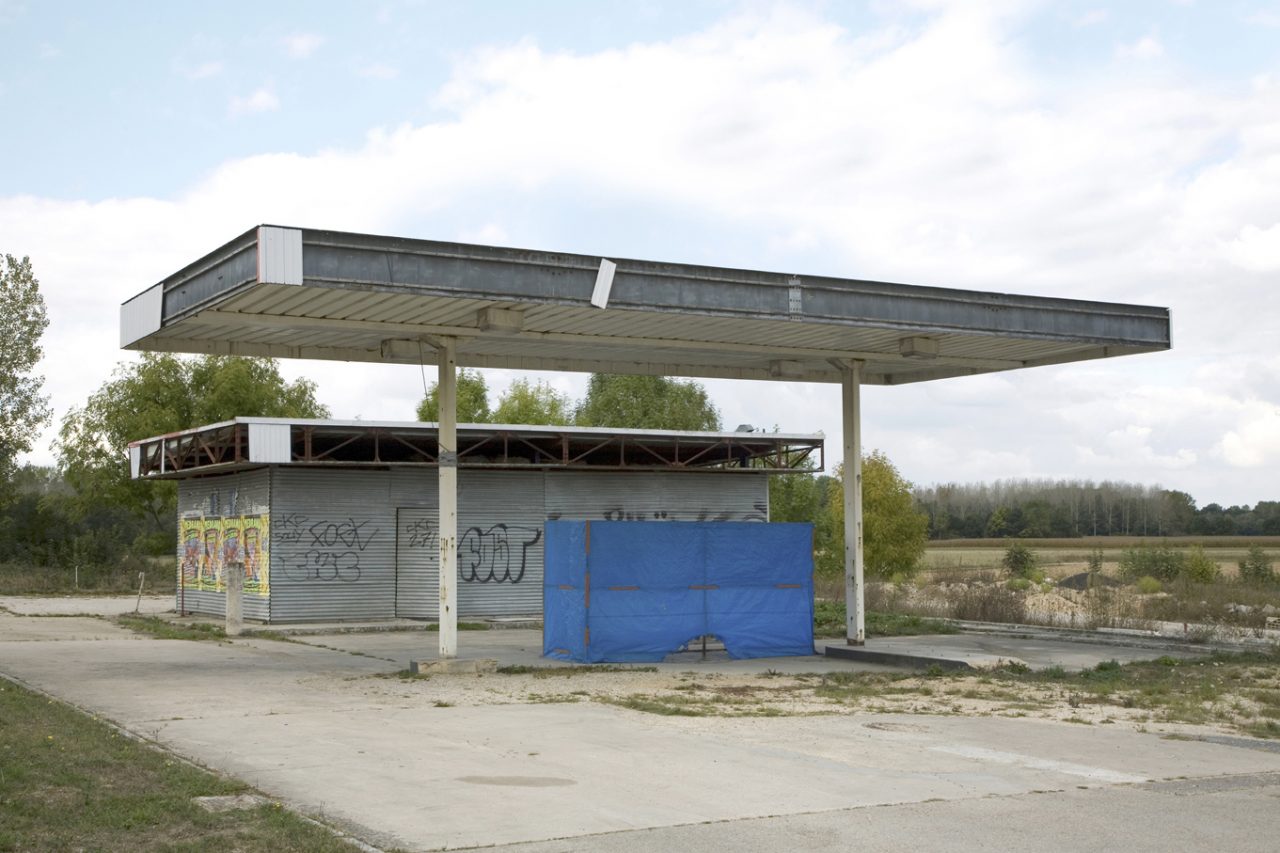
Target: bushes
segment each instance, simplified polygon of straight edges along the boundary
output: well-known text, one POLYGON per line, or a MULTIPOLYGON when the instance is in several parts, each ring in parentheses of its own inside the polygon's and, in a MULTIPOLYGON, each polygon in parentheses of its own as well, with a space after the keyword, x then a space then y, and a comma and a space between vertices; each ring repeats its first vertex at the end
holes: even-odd
POLYGON ((1146 576, 1162 581, 1170 581, 1176 579, 1181 572, 1185 561, 1184 554, 1166 545, 1154 546, 1140 545, 1123 551, 1119 561, 1120 574, 1127 580, 1134 581, 1146 576))
POLYGON ((1136 587, 1139 593, 1148 595, 1158 593, 1162 590, 1162 585, 1160 581, 1150 576, 1143 576, 1136 581, 1136 587))
POLYGON ((1207 584, 1216 581, 1220 574, 1218 564, 1207 554, 1202 546, 1196 544, 1184 553, 1167 545, 1163 544, 1158 546, 1140 545, 1123 551, 1119 563, 1121 576, 1132 582, 1148 577, 1164 583, 1180 579, 1199 584, 1207 584))
POLYGON ((1245 557, 1238 562, 1240 580, 1245 583, 1257 585, 1275 584, 1277 579, 1272 567, 1272 562, 1261 546, 1255 545, 1249 548, 1245 557))
POLYGON ((1218 564, 1208 556, 1202 546, 1196 544, 1185 555, 1181 572, 1182 577, 1191 582, 1202 584, 1213 583, 1220 575, 1218 564))
POLYGON ((1013 542, 1008 545, 1002 563, 1014 578, 1019 578, 1031 580, 1038 580, 1043 578, 1036 578, 1039 559, 1037 554, 1022 543, 1013 542))

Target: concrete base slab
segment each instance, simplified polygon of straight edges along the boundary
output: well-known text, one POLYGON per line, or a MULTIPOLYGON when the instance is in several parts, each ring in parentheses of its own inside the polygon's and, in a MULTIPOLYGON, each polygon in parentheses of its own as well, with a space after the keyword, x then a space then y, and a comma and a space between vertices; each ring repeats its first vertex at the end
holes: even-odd
POLYGON ((476 675, 495 672, 498 665, 498 660, 490 658, 481 659, 458 659, 422 660, 410 661, 409 671, 415 675, 450 674, 464 674, 476 675))
MULTIPOLYGON (((0 670, 120 724, 206 766, 245 780, 273 798, 347 828, 369 842, 413 851, 592 836, 575 849, 598 849, 599 835, 717 824, 856 809, 830 849, 848 849, 861 824, 882 811, 862 807, 911 804, 937 814, 950 802, 959 816, 1037 792, 1134 786, 1153 780, 1280 772, 1280 754, 1222 743, 1168 739, 1115 726, 1087 726, 1030 719, 861 713, 812 717, 665 717, 592 702, 557 704, 530 701, 461 707, 444 702, 445 679, 402 681, 389 677, 404 666, 356 649, 414 645, 414 634, 344 635, 352 650, 250 638, 218 643, 123 637, 14 642, 30 629, 21 618, 0 613, 0 670)), ((486 641, 536 659, 536 632, 477 632, 486 641)), ((789 659, 708 664, 706 671, 753 672, 787 666, 789 659)), ((791 659, 798 671, 857 668, 860 664, 817 656, 791 659)), ((1258 808, 1252 828, 1273 840, 1280 810, 1258 808)), ((1069 848, 1073 823, 1047 822, 1060 849, 1069 848)), ((990 827, 952 822, 946 832, 980 835, 990 827)), ((735 848, 733 844, 708 842, 659 849, 735 848)), ((916 848, 949 846, 945 832, 931 844, 911 839, 916 848)), ((789 845, 808 850, 820 846, 796 835, 789 845)), ((504 675, 478 675, 478 690, 504 675)), ((1044 647, 1024 656, 1029 661, 1051 653, 1044 647)), ((411 659, 431 659, 419 647, 411 659)))
POLYGON ((268 802, 266 798, 253 794, 241 794, 237 795, 194 797, 194 802, 204 810, 211 813, 219 813, 229 811, 254 809, 268 802))

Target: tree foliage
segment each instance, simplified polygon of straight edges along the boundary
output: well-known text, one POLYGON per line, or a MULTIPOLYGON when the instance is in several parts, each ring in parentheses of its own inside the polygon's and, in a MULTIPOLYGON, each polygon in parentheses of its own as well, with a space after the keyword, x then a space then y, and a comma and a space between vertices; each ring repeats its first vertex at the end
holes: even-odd
POLYGON ((717 430, 721 428, 719 412, 709 399, 705 388, 698 382, 682 381, 666 377, 602 374, 591 375, 585 397, 576 408, 573 419, 578 426, 644 429, 697 430, 717 430))
MULTIPOLYGON (((488 389, 483 374, 477 369, 460 368, 457 372, 457 423, 490 423, 493 419, 488 400, 488 389)), ((417 409, 417 417, 420 422, 439 422, 438 383, 433 382, 417 409)))
POLYGON ((309 418, 327 417, 330 412, 315 399, 315 384, 308 380, 284 381, 274 360, 211 356, 189 359, 168 354, 145 354, 139 361, 120 363, 113 375, 81 407, 70 410, 63 420, 56 446, 63 471, 85 507, 110 503, 152 520, 157 531, 168 531, 174 510, 175 491, 171 483, 131 481, 126 446, 131 441, 244 416, 309 418))
MULTIPOLYGON (((865 571, 868 576, 885 578, 910 574, 915 571, 924 552, 928 534, 928 516, 916 509, 912 493, 912 484, 903 477, 884 453, 874 450, 862 458, 863 508, 863 544, 865 571)), ((843 467, 841 464, 830 484, 825 516, 818 535, 829 538, 830 546, 819 560, 819 571, 833 575, 843 573, 844 529, 843 467)))
POLYGON ((503 424, 566 425, 572 422, 572 404, 568 396, 559 392, 542 380, 532 382, 524 378, 517 378, 502 396, 493 414, 493 422, 503 424))
POLYGON ((14 471, 18 455, 31 449, 38 428, 48 420, 50 413, 47 397, 42 395, 43 377, 31 373, 42 357, 40 339, 48 324, 46 309, 29 257, 18 259, 6 253, 0 261, 0 503, 11 493, 7 486, 14 471))

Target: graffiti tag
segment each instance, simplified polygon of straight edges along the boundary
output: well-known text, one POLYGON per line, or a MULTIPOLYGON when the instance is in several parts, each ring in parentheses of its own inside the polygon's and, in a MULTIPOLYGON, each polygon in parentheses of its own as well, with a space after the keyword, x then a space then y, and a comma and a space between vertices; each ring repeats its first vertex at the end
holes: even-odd
POLYGON ((337 546, 343 546, 363 551, 378 532, 378 528, 366 529, 369 525, 368 521, 357 522, 350 518, 342 522, 319 521, 309 528, 312 546, 331 548, 337 546))
POLYGON ((465 583, 520 583, 526 572, 528 551, 541 540, 542 529, 497 524, 485 530, 478 527, 469 528, 464 534, 459 544, 458 555, 461 581, 465 583))

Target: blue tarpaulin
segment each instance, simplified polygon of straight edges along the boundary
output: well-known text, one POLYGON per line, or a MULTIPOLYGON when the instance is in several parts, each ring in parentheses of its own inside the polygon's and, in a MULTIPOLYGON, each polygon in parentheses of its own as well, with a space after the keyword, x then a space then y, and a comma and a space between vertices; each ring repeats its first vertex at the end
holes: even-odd
POLYGON ((713 635, 721 639, 732 658, 813 655, 812 525, 744 522, 616 522, 548 521, 545 526, 544 656, 582 662, 657 662, 699 636, 713 635))

